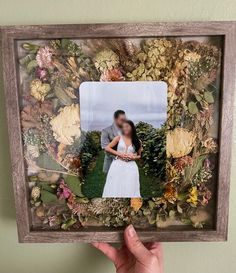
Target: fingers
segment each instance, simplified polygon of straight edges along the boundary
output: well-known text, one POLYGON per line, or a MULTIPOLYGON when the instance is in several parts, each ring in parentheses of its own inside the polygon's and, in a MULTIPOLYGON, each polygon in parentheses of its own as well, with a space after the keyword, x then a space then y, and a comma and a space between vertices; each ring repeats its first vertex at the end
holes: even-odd
POLYGON ((93 246, 98 249, 102 252, 103 252, 105 256, 107 256, 113 263, 117 263, 116 262, 118 255, 118 251, 113 247, 109 244, 107 243, 93 242, 95 243, 92 243, 93 246))
POLYGON ((149 251, 143 244, 140 240, 135 230, 132 225, 129 225, 126 229, 124 235, 125 240, 127 247, 131 253, 135 256, 135 258, 142 262, 142 261, 146 261, 147 257, 148 257, 152 254, 149 251))
POLYGON ((160 265, 161 271, 162 272, 163 272, 164 262, 163 253, 162 244, 158 242, 154 242, 156 243, 151 243, 148 247, 148 248, 152 254, 154 254, 158 259, 160 265))

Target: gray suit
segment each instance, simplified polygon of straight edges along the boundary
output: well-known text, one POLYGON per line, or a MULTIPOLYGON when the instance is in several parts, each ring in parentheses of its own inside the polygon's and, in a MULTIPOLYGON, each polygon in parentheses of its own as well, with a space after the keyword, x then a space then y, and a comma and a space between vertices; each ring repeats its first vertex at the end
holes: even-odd
MULTIPOLYGON (((102 130, 101 137, 101 145, 102 149, 106 149, 105 148, 118 134, 118 130, 114 123, 112 125, 102 130)), ((107 173, 114 158, 116 158, 112 155, 107 153, 105 153, 105 155, 103 167, 103 172, 106 173, 107 173)))

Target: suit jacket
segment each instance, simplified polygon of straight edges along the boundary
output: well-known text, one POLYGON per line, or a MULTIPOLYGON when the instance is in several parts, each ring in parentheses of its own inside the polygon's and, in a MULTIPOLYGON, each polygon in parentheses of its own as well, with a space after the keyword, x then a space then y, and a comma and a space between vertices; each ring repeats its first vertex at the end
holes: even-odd
MULTIPOLYGON (((116 124, 112 124, 112 125, 102 130, 101 137, 101 145, 102 149, 106 149, 104 148, 118 135, 118 131, 116 126, 114 125, 116 124)), ((107 173, 113 160, 115 157, 112 155, 108 153, 105 153, 105 155, 103 167, 103 172, 106 173, 107 173)), ((116 147, 115 148, 116 150, 116 147)))

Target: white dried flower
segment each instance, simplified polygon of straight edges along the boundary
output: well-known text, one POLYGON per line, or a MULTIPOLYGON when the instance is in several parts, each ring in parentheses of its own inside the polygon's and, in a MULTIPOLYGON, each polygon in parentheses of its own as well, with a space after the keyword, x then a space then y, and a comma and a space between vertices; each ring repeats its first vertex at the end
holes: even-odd
POLYGON ((79 138, 81 134, 80 126, 79 105, 77 104, 71 104, 73 105, 63 107, 59 110, 59 114, 50 121, 50 123, 52 127, 54 137, 57 141, 66 145, 72 145, 74 141, 74 139, 79 138))

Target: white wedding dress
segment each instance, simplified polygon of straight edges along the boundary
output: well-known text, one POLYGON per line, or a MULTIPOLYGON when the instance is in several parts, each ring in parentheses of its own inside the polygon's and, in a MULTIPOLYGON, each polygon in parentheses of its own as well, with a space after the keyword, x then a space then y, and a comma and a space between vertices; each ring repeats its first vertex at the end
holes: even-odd
MULTIPOLYGON (((126 162, 118 158, 113 160, 107 175, 106 182, 104 188, 102 197, 106 198, 110 197, 115 198, 115 197, 120 198, 128 198, 141 197, 140 192, 139 172, 138 167, 135 161, 130 161, 126 162)), ((117 151, 124 153, 128 153, 132 154, 136 153, 132 145, 127 147, 122 136, 121 136, 117 147, 117 151)))

